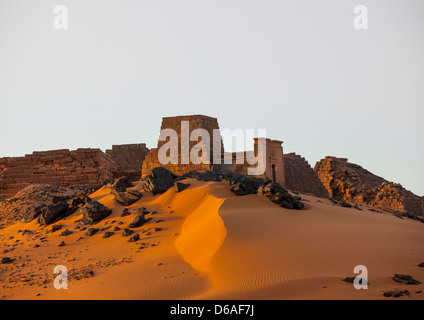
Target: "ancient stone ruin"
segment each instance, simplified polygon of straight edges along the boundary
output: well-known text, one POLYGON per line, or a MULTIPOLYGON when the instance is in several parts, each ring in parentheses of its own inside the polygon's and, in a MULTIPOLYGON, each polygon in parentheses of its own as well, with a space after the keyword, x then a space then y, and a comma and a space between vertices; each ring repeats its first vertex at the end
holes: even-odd
MULTIPOLYGON (((142 176, 144 177, 151 174, 153 168, 162 166, 174 173, 180 175, 191 171, 204 172, 210 170, 215 166, 239 173, 249 176, 248 169, 256 166, 250 159, 258 154, 259 137, 254 139, 254 150, 250 151, 227 154, 231 160, 231 164, 225 164, 225 154, 221 135, 220 137, 218 119, 202 115, 186 115, 188 116, 166 117, 162 119, 161 131, 168 129, 174 130, 178 135, 178 164, 170 163, 166 164, 159 162, 159 149, 165 145, 168 141, 158 141, 157 148, 150 150, 143 163, 142 176), (193 164, 189 158, 186 165, 183 161, 183 154, 189 154, 190 150, 201 141, 192 141, 187 145, 182 144, 181 137, 185 134, 189 136, 195 129, 203 129, 207 131, 210 137, 209 146, 210 153, 207 156, 209 163, 193 164), (189 123, 187 132, 183 132, 181 124, 183 120, 189 123), (237 157, 241 155, 244 159, 242 163, 237 163, 237 157), (219 147, 214 146, 214 139, 221 142, 219 147), (221 160, 221 165, 214 162, 215 156, 221 160), (214 136, 218 133, 218 137, 214 136)), ((282 141, 267 139, 264 138, 266 146, 265 163, 265 173, 256 177, 269 177, 272 181, 285 185, 283 152, 282 145, 282 141)))
POLYGON ((46 184, 58 186, 75 187, 85 186, 84 187, 96 186, 112 178, 113 176, 112 172, 116 170, 116 166, 110 157, 105 154, 99 149, 79 149, 74 151, 64 150, 59 150, 40 152, 35 152, 32 154, 14 158, 0 158, 0 199, 8 198, 12 196, 20 190, 32 184, 46 184))
POLYGON ((286 188, 299 192, 312 194, 321 197, 328 197, 328 193, 326 189, 323 185, 321 181, 313 169, 305 159, 305 158, 298 155, 294 153, 284 154, 285 174, 286 188))
POLYGON ((140 144, 133 144, 117 145, 113 145, 111 149, 106 150, 106 154, 109 155, 116 165, 116 170, 114 173, 114 177, 117 178, 125 176, 133 180, 138 180, 141 175, 142 167, 145 158, 149 151, 144 142, 140 144))
MULTIPOLYGON (((174 164, 170 163, 166 164, 162 164, 159 160, 158 154, 159 150, 168 141, 158 141, 157 148, 151 150, 147 155, 143 164, 142 175, 145 176, 150 174, 152 169, 156 167, 162 166, 174 173, 180 175, 190 171, 194 171, 203 172, 212 169, 212 166, 214 154, 213 141, 214 129, 219 130, 218 119, 202 115, 192 115, 190 116, 164 117, 162 120, 161 131, 167 129, 172 129, 176 131, 178 135, 178 144, 179 148, 178 153, 178 164, 174 164), (191 134, 194 129, 205 129, 211 138, 209 147, 210 153, 206 156, 209 160, 209 164, 205 163, 197 164, 192 163, 191 159, 184 159, 182 155, 189 152, 199 141, 190 141, 188 146, 181 143, 181 138, 183 134, 181 125, 182 121, 188 121, 189 125, 187 134, 191 134), (185 160, 188 162, 185 165, 185 160)), ((215 152, 223 153, 223 145, 221 142, 221 149, 215 152)), ((222 141, 220 137, 218 140, 222 141)))
POLYGON ((424 212, 422 203, 422 199, 404 188, 399 184, 395 184, 375 175, 358 165, 348 162, 348 159, 327 156, 316 164, 314 169, 326 189, 331 197, 348 202, 358 203, 362 203, 380 207, 387 210, 391 210, 408 213, 418 216, 422 216, 424 212))
MULTIPOLYGON (((154 168, 163 167, 180 176, 192 171, 205 172, 214 169, 214 159, 221 158, 221 163, 217 169, 224 169, 248 176, 248 169, 256 166, 252 161, 258 154, 260 138, 254 138, 254 150, 241 152, 225 153, 217 119, 202 115, 188 115, 163 118, 161 129, 173 129, 177 133, 179 145, 178 154, 178 164, 164 164, 158 161, 158 150, 168 142, 164 139, 158 141, 157 148, 149 150, 144 143, 137 144, 115 145, 104 153, 99 149, 58 150, 39 152, 16 158, 0 158, 0 200, 11 197, 17 192, 30 185, 37 184, 45 184, 61 187, 93 187, 98 186, 113 178, 125 176, 132 180, 138 180, 151 174, 154 168), (196 129, 205 129, 211 139, 209 152, 206 156, 210 163, 195 164, 190 161, 183 163, 183 155, 189 154, 193 147, 203 141, 202 137, 185 145, 181 143, 182 134, 189 135, 196 129), (243 155, 244 162, 237 164, 237 157, 243 155), (227 155, 230 159, 230 164, 223 164, 227 155), (214 146, 214 136, 221 145, 214 146), (182 128, 182 121, 189 124, 187 128, 182 128)), ((416 215, 424 215, 424 197, 418 197, 398 184, 391 183, 344 159, 332 157, 328 157, 318 162, 313 170, 305 159, 293 153, 283 155, 282 141, 278 140, 265 139, 266 148, 265 161, 265 173, 256 178, 268 178, 290 190, 311 194, 321 197, 331 197, 348 202, 364 203, 402 212, 407 212, 416 215)))

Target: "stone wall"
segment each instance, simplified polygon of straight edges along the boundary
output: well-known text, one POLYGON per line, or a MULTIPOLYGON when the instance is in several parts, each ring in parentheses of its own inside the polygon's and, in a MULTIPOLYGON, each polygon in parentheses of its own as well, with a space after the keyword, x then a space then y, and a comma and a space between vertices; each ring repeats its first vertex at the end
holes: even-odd
MULTIPOLYGON (((265 172, 260 175, 255 175, 254 177, 262 178, 266 177, 277 183, 285 186, 286 183, 282 141, 263 138, 262 142, 264 142, 266 147, 265 153, 263 158, 265 159, 265 172)), ((248 168, 256 168, 259 166, 255 162, 256 158, 260 159, 259 153, 261 138, 254 138, 254 151, 237 152, 231 153, 232 162, 232 166, 222 166, 226 169, 248 176, 253 176, 248 173, 248 168), (237 158, 239 156, 244 159, 244 163, 238 163, 237 158)))
POLYGON ((326 157, 317 163, 314 169, 326 189, 331 197, 349 202, 358 203, 363 203, 381 207, 380 208, 410 213, 418 216, 422 216, 424 212, 422 204, 422 199, 404 188, 399 184, 395 184, 375 175, 358 165, 348 162, 347 158, 326 157))
POLYGON ((328 197, 328 193, 326 189, 311 166, 309 164, 303 157, 294 153, 284 154, 285 173, 286 185, 287 189, 312 194, 319 197, 328 197))
MULTIPOLYGON (((159 166, 162 166, 179 175, 194 170, 199 172, 203 172, 212 168, 214 154, 213 145, 213 139, 214 129, 219 130, 218 119, 202 115, 191 115, 189 116, 165 117, 162 120, 161 130, 167 129, 171 129, 175 130, 178 136, 178 164, 174 164, 170 163, 166 164, 162 164, 159 160, 158 155, 159 149, 166 144, 170 140, 164 141, 158 141, 158 147, 150 150, 146 157, 142 167, 142 176, 150 174, 152 169, 159 166), (193 164, 189 158, 188 163, 184 163, 187 158, 183 155, 188 155, 194 146, 198 144, 198 141, 189 141, 188 145, 181 144, 181 137, 185 135, 190 135, 194 129, 204 129, 208 132, 210 139, 209 150, 211 151, 206 156, 209 160, 209 164, 204 163, 200 164, 193 164), (188 121, 188 129, 185 133, 181 125, 182 121, 188 121)), ((221 137, 219 135, 218 139, 221 143, 221 149, 218 151, 220 156, 223 152, 223 146, 221 137)))
POLYGON ((112 149, 106 150, 106 152, 115 163, 117 167, 114 177, 118 177, 125 176, 132 178, 136 180, 140 178, 143 163, 145 158, 149 151, 145 144, 143 143, 141 144, 112 145, 112 149))
POLYGON ((116 170, 116 166, 109 156, 105 154, 99 149, 79 149, 75 151, 63 150, 59 150, 40 152, 34 152, 33 154, 14 158, 9 157, 5 158, 0 158, 0 199, 12 197, 15 193, 31 184, 48 184, 58 186, 96 186, 113 177, 112 172, 116 170))

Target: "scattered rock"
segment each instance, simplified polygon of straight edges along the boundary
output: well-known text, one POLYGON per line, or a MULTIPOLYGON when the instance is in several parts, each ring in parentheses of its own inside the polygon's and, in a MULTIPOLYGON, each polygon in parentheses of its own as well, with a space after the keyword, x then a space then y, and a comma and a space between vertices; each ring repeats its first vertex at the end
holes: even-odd
POLYGON ((130 229, 126 228, 122 231, 124 232, 121 234, 125 237, 129 236, 135 233, 134 232, 134 231, 130 229))
POLYGON ((184 190, 191 185, 189 183, 175 182, 175 187, 177 192, 180 192, 184 190))
POLYGON ((300 201, 300 197, 290 195, 290 193, 279 184, 273 182, 266 185, 261 185, 258 189, 258 194, 267 196, 272 201, 278 204, 282 207, 299 210, 304 208, 304 204, 300 201))
POLYGON ((115 180, 113 184, 109 185, 110 188, 119 192, 124 192, 128 189, 126 188, 130 188, 134 186, 132 182, 127 177, 123 177, 116 180, 115 180))
POLYGON ((81 208, 81 211, 83 215, 82 221, 84 224, 88 224, 96 222, 101 220, 105 218, 111 214, 112 212, 113 211, 102 204, 96 201, 91 201, 81 208))
POLYGON ((65 246, 65 242, 63 240, 58 246, 63 247, 61 246, 65 246))
POLYGON ((73 232, 69 230, 66 230, 62 232, 61 235, 63 236, 67 236, 72 234, 73 232))
POLYGON ((103 236, 103 238, 107 238, 111 237, 114 233, 115 232, 107 231, 109 232, 105 232, 103 236))
POLYGON ((131 242, 135 242, 139 240, 140 239, 139 234, 134 234, 133 237, 132 235, 128 241, 131 242))
POLYGON ((120 228, 116 226, 115 225, 114 231, 119 231, 122 229, 120 228))
POLYGON ((144 214, 140 214, 135 217, 133 221, 130 225, 129 227, 132 228, 136 228, 142 226, 146 221, 144 214))
POLYGON ((397 290, 397 289, 395 290, 387 291, 383 293, 383 296, 388 297, 392 297, 396 298, 404 296, 410 296, 410 292, 407 290, 397 290))
MULTIPOLYGON (((352 283, 353 284, 356 278, 357 277, 347 277, 341 280, 347 282, 349 283, 352 283)), ((369 285, 369 283, 367 283, 366 279, 362 278, 360 278, 358 284, 362 286, 369 285)))
POLYGON ((360 205, 356 204, 355 203, 354 208, 360 211, 364 211, 358 206, 360 205))
POLYGON ((69 205, 65 202, 59 202, 58 204, 46 206, 41 209, 41 213, 38 217, 38 222, 43 225, 47 225, 56 221, 66 216, 69 208, 69 205))
POLYGON ((121 217, 124 217, 131 214, 128 208, 124 208, 123 212, 121 213, 121 217))
POLYGON ((145 215, 150 213, 150 211, 149 211, 144 207, 142 207, 138 209, 138 211, 140 214, 144 214, 145 215))
POLYGON ((0 264, 8 264, 13 262, 14 260, 14 259, 7 257, 3 257, 0 262, 0 264))
POLYGON ((89 228, 85 234, 88 236, 92 236, 100 230, 97 228, 89 228))
POLYGON ((69 205, 75 207, 80 205, 84 205, 88 202, 91 202, 92 200, 90 197, 85 194, 80 192, 74 197, 70 200, 68 202, 69 205))
POLYGON ((338 203, 338 201, 331 197, 328 197, 328 198, 332 203, 337 205, 338 203))
POLYGON ((61 229, 62 227, 63 226, 59 224, 57 225, 53 225, 51 229, 51 231, 52 233, 57 231, 61 229))
POLYGON ((134 191, 134 192, 127 191, 125 192, 119 192, 115 190, 112 190, 112 194, 114 195, 116 201, 117 201, 125 206, 128 206, 133 204, 139 200, 142 196, 142 195, 139 191, 138 194, 134 191))
POLYGON ((410 275, 398 274, 395 273, 393 278, 392 279, 397 282, 400 283, 407 285, 418 285, 422 283, 420 281, 416 280, 411 276, 410 275))
POLYGON ((424 268, 424 262, 421 263, 417 266, 422 267, 424 268))
POLYGON ((348 208, 352 208, 353 206, 349 203, 343 200, 340 200, 339 203, 341 206, 348 208))
POLYGON ((23 217, 23 219, 24 223, 28 223, 32 221, 38 217, 41 213, 42 208, 46 207, 46 205, 44 204, 42 204, 38 206, 32 206, 28 208, 27 209, 23 217))
POLYGON ((148 192, 150 192, 154 194, 158 194, 166 192, 170 188, 174 186, 174 183, 178 176, 172 172, 163 167, 157 167, 153 168, 151 174, 144 177, 140 180, 143 182, 143 189, 148 192))

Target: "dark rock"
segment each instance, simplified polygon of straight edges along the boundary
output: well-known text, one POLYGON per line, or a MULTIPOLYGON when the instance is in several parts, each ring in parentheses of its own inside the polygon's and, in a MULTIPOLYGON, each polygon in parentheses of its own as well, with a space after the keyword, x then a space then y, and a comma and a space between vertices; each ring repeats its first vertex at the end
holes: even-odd
POLYGON ((89 228, 86 232, 85 234, 88 236, 92 236, 100 230, 97 228, 89 228))
POLYGON ((179 177, 172 172, 163 167, 157 167, 152 169, 152 173, 142 178, 141 180, 143 183, 143 189, 148 192, 150 192, 154 194, 158 194, 166 192, 170 188, 174 186, 174 182, 179 177))
POLYGON ((104 233, 103 238, 107 238, 111 237, 114 233, 115 232, 108 231, 104 233))
POLYGON ((367 209, 372 212, 380 213, 384 213, 380 211, 372 208, 367 209))
POLYGON ((292 196, 288 191, 279 184, 273 182, 266 185, 263 185, 258 188, 257 195, 266 195, 269 199, 275 203, 280 204, 280 206, 289 209, 294 209, 299 210, 304 208, 304 205, 300 197, 296 196, 292 196))
POLYGON ((331 197, 328 197, 328 198, 332 203, 337 204, 338 204, 338 201, 331 197))
POLYGON ((7 257, 3 257, 1 260, 0 264, 8 264, 13 262, 14 260, 14 259, 7 257))
POLYGON ((135 233, 134 232, 134 231, 127 228, 126 227, 123 231, 122 235, 125 237, 129 236, 135 233))
POLYGON ((55 232, 61 229, 62 227, 63 226, 59 224, 57 225, 53 225, 51 229, 51 232, 55 232))
POLYGON ((128 193, 136 197, 140 198, 144 195, 141 192, 135 189, 134 189, 127 190, 128 193))
POLYGON ((65 246, 65 242, 63 240, 58 246, 63 247, 61 246, 65 246))
POLYGON ((400 283, 407 285, 418 285, 422 283, 420 281, 416 280, 411 276, 410 275, 398 274, 395 273, 393 278, 392 279, 397 282, 400 283))
POLYGON ((424 262, 421 263, 417 266, 422 267, 424 268, 424 262))
POLYGON ((59 202, 59 203, 55 205, 51 205, 44 207, 41 209, 41 213, 38 217, 38 221, 40 224, 47 225, 56 221, 66 216, 69 205, 65 202, 59 202))
POLYGON ((149 211, 144 207, 142 207, 138 209, 138 211, 140 214, 144 214, 145 215, 150 213, 150 211, 149 211))
POLYGON ((241 196, 244 195, 252 194, 256 194, 260 186, 260 182, 258 180, 246 177, 242 175, 234 175, 230 177, 228 177, 227 182, 230 186, 230 190, 236 194, 241 196))
POLYGON ((114 231, 119 231, 122 229, 120 228, 116 226, 115 225, 114 231))
POLYGON ((123 212, 121 213, 121 217, 124 217, 131 214, 129 210, 127 209, 129 208, 124 208, 123 212))
POLYGON ((222 181, 222 179, 220 173, 216 171, 207 171, 200 173, 195 171, 191 171, 189 172, 184 174, 181 178, 181 180, 183 180, 188 178, 192 178, 196 179, 200 181, 213 181, 217 182, 222 181))
POLYGON ((68 201, 68 204, 71 206, 75 207, 80 205, 84 205, 88 202, 91 202, 92 200, 90 197, 83 193, 78 193, 75 197, 68 201))
POLYGON ((60 195, 54 195, 52 198, 52 204, 58 204, 60 202, 65 202, 69 200, 70 196, 60 195))
POLYGON ((181 192, 182 191, 191 185, 189 183, 175 182, 175 187, 177 192, 181 192))
POLYGON ((134 195, 137 193, 130 193, 129 191, 123 192, 119 192, 115 190, 112 190, 112 194, 114 195, 116 201, 117 201, 125 206, 127 206, 131 205, 136 202, 141 198, 142 195, 139 191, 138 195, 134 195))
POLYGON ((359 204, 355 204, 354 207, 356 209, 360 211, 364 211, 357 205, 359 204))
POLYGON ((130 225, 129 227, 132 228, 136 228, 142 226, 146 221, 144 214, 140 214, 135 217, 133 221, 130 225))
POLYGON ((105 218, 111 214, 112 212, 113 211, 102 204, 96 201, 91 201, 81 208, 81 211, 83 215, 82 221, 84 224, 88 224, 96 222, 101 220, 105 218))
POLYGON ((62 232, 61 235, 63 236, 67 236, 72 234, 73 232, 69 230, 66 230, 62 232))
POLYGON ((407 290, 394 290, 390 291, 387 291, 383 293, 383 296, 388 297, 392 297, 396 298, 404 296, 409 296, 410 294, 411 293, 407 290))
MULTIPOLYGON (((352 283, 353 284, 355 280, 356 277, 347 277, 341 280, 347 282, 349 283, 352 283)), ((358 284, 363 286, 368 285, 370 284, 368 283, 367 282, 364 278, 360 278, 358 284)))
POLYGON ((348 208, 352 208, 352 205, 346 202, 347 201, 340 200, 339 203, 341 206, 348 208))
POLYGON ((39 216, 41 213, 42 208, 46 207, 48 205, 42 204, 38 206, 32 206, 28 208, 27 209, 23 216, 23 219, 24 223, 28 223, 30 222, 39 216))
POLYGON ((127 178, 127 177, 123 177, 116 180, 115 180, 113 184, 112 183, 111 188, 119 192, 124 192, 129 188, 134 186, 130 179, 127 178))
POLYGON ((133 237, 132 235, 128 241, 131 242, 135 242, 139 240, 140 239, 139 234, 134 234, 133 237))

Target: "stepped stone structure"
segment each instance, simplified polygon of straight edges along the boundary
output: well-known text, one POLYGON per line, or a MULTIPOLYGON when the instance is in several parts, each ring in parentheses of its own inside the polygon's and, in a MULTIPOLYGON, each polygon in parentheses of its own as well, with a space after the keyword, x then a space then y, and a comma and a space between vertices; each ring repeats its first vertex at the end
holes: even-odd
POLYGON ((391 210, 413 214, 417 216, 424 216, 424 209, 422 203, 422 198, 405 189, 399 184, 395 184, 375 175, 358 165, 348 162, 349 159, 332 157, 328 156, 317 163, 314 169, 326 189, 331 197, 349 202, 362 203, 380 207, 387 210, 391 210))
POLYGON ((73 151, 65 149, 52 151, 38 152, 22 157, 10 158, 0 158, 0 199, 5 199, 11 197, 20 190, 32 184, 48 184, 58 186, 65 186, 76 187, 82 186, 87 187, 96 186, 112 178, 112 172, 116 170, 116 166, 110 157, 105 154, 99 149, 80 149, 73 151))
POLYGON ((298 155, 294 153, 284 154, 285 176, 286 184, 286 188, 299 192, 312 194, 319 197, 328 197, 328 192, 317 175, 313 169, 305 159, 305 158, 298 155))
POLYGON ((149 150, 144 143, 139 144, 135 144, 113 145, 111 149, 106 150, 106 154, 113 160, 117 167, 113 177, 117 178, 125 176, 133 180, 138 180, 141 174, 142 166, 145 158, 149 151, 149 150))

